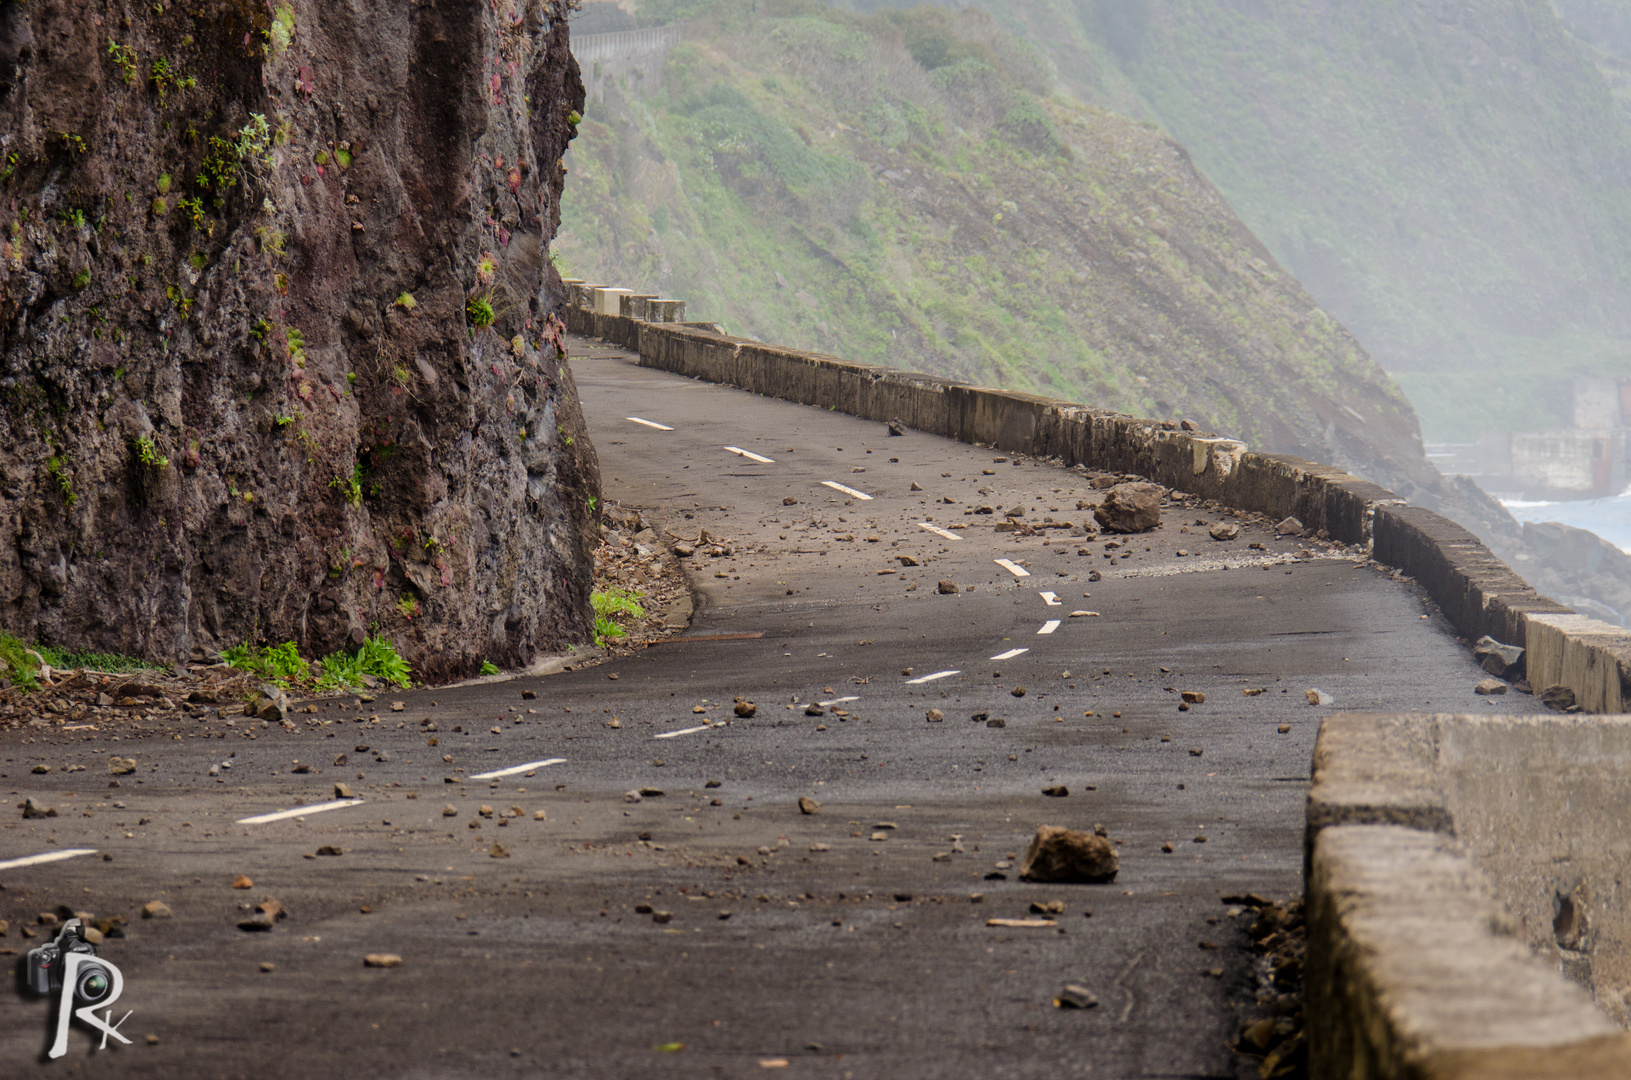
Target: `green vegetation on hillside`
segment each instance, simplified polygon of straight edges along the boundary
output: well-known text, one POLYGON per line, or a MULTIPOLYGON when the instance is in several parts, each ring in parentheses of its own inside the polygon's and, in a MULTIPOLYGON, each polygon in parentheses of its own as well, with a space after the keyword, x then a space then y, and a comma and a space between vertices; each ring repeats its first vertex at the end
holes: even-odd
POLYGON ((640 13, 648 22, 686 13, 685 41, 670 52, 659 91, 635 95, 614 87, 587 107, 571 152, 558 251, 570 273, 686 298, 692 318, 721 320, 734 332, 865 361, 1044 393, 1161 419, 1186 416, 1264 448, 1344 462, 1385 481, 1424 468, 1413 416, 1400 393, 1347 332, 1280 269, 1175 142, 1155 128, 1058 95, 1042 55, 998 30, 985 14, 924 8, 857 17, 808 0, 719 0, 640 13))
MULTIPOLYGON (((1545 0, 1472 0, 1452 7, 1418 0, 1375 6, 1320 0, 1072 0, 973 0, 1005 27, 1037 43, 1078 99, 1154 119, 1178 138, 1260 239, 1405 388, 1433 439, 1471 439, 1481 430, 1545 428, 1567 424, 1569 375, 1623 373, 1631 362, 1631 127, 1631 15, 1622 0, 1545 0)), ((846 6, 872 8, 875 0, 839 0, 846 6)))

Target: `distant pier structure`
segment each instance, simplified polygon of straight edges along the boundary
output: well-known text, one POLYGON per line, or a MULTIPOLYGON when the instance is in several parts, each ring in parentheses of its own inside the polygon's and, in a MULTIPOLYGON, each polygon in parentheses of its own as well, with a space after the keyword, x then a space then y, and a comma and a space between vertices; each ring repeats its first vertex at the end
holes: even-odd
POLYGON ((575 31, 571 39, 571 49, 579 64, 589 100, 604 102, 606 85, 612 81, 622 81, 635 93, 649 93, 661 86, 663 66, 668 51, 683 38, 680 24, 672 24, 664 27, 578 35, 575 31))

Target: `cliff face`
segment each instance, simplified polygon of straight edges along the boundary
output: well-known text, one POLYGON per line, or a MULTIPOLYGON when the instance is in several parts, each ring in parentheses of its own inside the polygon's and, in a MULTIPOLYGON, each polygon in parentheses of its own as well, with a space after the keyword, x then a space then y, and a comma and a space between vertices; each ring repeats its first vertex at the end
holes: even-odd
POLYGON ((561 354, 546 250, 558 224, 563 155, 583 96, 561 9, 533 1, 197 0, 173 6, 90 0, 0 1, 0 507, 0 626, 22 636, 166 659, 242 641, 297 641, 310 656, 349 646, 376 629, 390 634, 422 678, 446 677, 589 638, 590 518, 599 477, 561 354))

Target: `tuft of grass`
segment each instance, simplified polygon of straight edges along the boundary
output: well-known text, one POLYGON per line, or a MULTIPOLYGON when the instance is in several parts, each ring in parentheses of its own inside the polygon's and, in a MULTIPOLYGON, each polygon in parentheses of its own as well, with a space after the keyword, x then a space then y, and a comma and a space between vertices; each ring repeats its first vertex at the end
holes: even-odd
POLYGON ((261 647, 246 643, 223 650, 223 658, 230 666, 283 685, 306 681, 310 678, 310 665, 300 657, 296 643, 291 641, 277 646, 261 647))
POLYGON ((111 673, 133 673, 152 669, 153 665, 141 659, 121 654, 82 650, 36 644, 35 649, 53 669, 78 669, 82 668, 111 673))
POLYGON ((644 595, 628 589, 613 588, 592 593, 591 603, 596 615, 594 630, 594 644, 599 648, 611 641, 626 636, 626 630, 617 620, 623 617, 635 619, 645 618, 646 610, 639 602, 644 595))
POLYGON ((38 684, 38 669, 34 661, 25 651, 27 647, 18 639, 8 634, 0 633, 0 663, 4 663, 3 677, 13 686, 18 686, 27 689, 34 689, 38 684))
POLYGON ((496 675, 500 673, 500 669, 489 660, 484 660, 481 666, 480 674, 484 676, 496 675))
POLYGON ((324 673, 316 684, 318 689, 343 689, 363 686, 363 675, 370 675, 403 688, 411 687, 411 671, 406 661, 401 658, 390 639, 380 634, 367 639, 355 654, 338 652, 322 658, 324 673))

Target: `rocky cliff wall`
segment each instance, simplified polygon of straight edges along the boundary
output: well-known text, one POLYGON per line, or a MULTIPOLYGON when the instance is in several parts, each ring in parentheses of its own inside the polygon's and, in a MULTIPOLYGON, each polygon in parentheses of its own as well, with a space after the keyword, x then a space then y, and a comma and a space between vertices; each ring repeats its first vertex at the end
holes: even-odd
POLYGON ((99 0, 0 0, 0 626, 21 636, 167 659, 243 641, 294 641, 316 656, 385 630, 424 678, 446 677, 589 638, 590 523, 599 474, 561 353, 548 246, 558 224, 563 155, 584 97, 560 5, 529 0, 291 0, 192 0, 172 6, 99 0))

